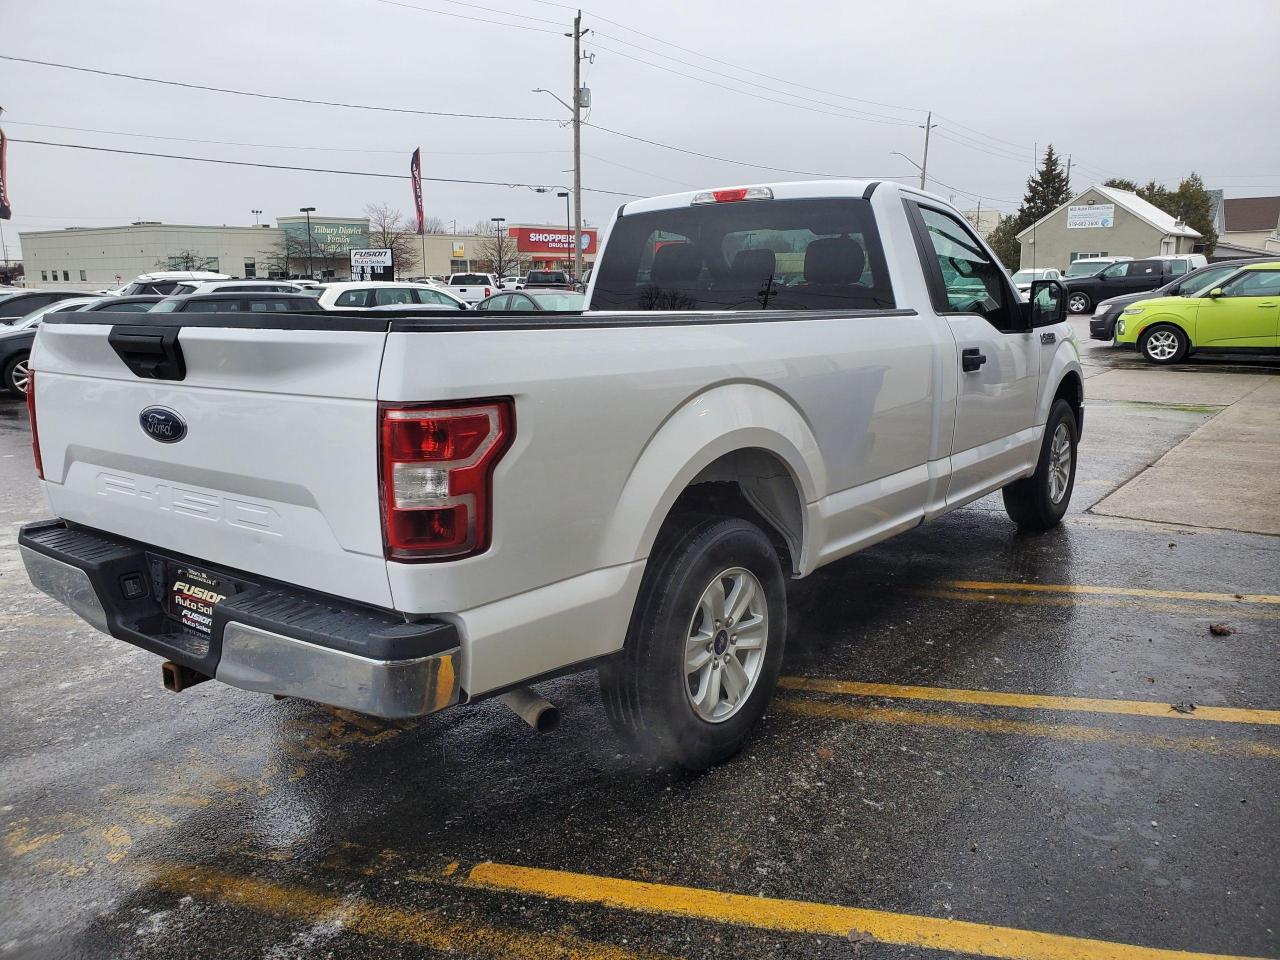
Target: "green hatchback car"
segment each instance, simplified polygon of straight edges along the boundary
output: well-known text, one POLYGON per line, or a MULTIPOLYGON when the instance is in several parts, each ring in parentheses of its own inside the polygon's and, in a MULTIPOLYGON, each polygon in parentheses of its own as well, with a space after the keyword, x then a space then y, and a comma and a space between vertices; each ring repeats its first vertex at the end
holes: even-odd
POLYGON ((1190 297, 1176 296, 1139 301, 1124 309, 1116 327, 1116 341, 1121 344, 1136 344, 1140 352, 1148 361, 1158 364, 1172 364, 1180 361, 1192 350, 1271 352, 1280 352, 1280 261, 1259 261, 1242 267, 1228 278, 1190 297))

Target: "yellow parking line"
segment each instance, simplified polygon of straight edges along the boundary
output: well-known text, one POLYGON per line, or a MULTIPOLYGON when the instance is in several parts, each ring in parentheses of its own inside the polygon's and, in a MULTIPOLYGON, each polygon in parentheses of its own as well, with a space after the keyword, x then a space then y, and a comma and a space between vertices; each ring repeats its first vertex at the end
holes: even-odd
POLYGON ((1183 591, 1076 584, 1047 584, 1008 582, 954 580, 945 582, 947 586, 957 589, 980 591, 1005 591, 1130 597, 1260 604, 1280 604, 1280 595, 1257 594, 1253 595, 1194 591, 1183 591))
POLYGON ((1084 742, 1109 742, 1138 747, 1167 749, 1246 758, 1280 759, 1280 747, 1256 741, 1233 739, 1171 737, 1093 726, 988 718, 874 707, 866 707, 790 698, 774 699, 774 706, 784 712, 827 719, 940 728, 996 734, 1006 734, 1074 740, 1084 742))
POLYGON ((343 928, 361 935, 407 943, 437 951, 516 960, 648 960, 664 960, 664 955, 643 951, 627 950, 566 934, 536 933, 448 920, 433 912, 385 907, 363 899, 316 892, 307 889, 241 877, 198 866, 166 865, 152 881, 156 887, 179 895, 207 899, 286 919, 295 919, 310 923, 327 919, 341 920, 343 928))
POLYGON ((1067 607, 1083 604, 1106 607, 1131 609, 1136 606, 1144 610, 1174 613, 1211 619, 1228 615, 1233 619, 1251 619, 1280 620, 1280 612, 1266 607, 1238 605, 1227 610, 1220 606, 1199 605, 1193 606, 1186 603, 1162 602, 1136 597, 1111 596, 1088 594, 1054 594, 1040 593, 1020 595, 1011 591, 985 591, 950 589, 930 589, 908 588, 905 592, 919 596, 975 602, 994 602, 1005 604, 1036 606, 1058 606, 1067 607))
POLYGON ((990 957, 1024 960, 1224 960, 1224 955, 1155 948, 979 923, 820 903, 753 896, 702 889, 487 862, 472 867, 465 882, 472 887, 640 912, 709 921, 767 930, 844 938, 857 933, 869 934, 880 942, 990 957))
POLYGON ((1280 725, 1280 710, 1252 709, 1196 705, 1194 712, 1184 713, 1174 710, 1169 703, 1159 702, 1060 696, 835 680, 793 676, 781 677, 778 685, 787 689, 861 697, 879 697, 1019 708, 1127 715, 1185 720, 1203 720, 1235 723, 1280 725))

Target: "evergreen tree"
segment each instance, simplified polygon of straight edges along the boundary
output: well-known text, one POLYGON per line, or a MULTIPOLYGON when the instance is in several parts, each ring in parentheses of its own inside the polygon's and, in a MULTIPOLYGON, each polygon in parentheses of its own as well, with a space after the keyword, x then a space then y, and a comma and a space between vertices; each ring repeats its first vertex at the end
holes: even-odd
POLYGON ((987 239, 1001 261, 1007 268, 1016 270, 1020 262, 1020 244, 1015 236, 1028 226, 1048 215, 1071 198, 1071 191, 1064 167, 1051 144, 1046 149, 1039 170, 1028 179, 1025 194, 1018 211, 1002 221, 987 239))
POLYGON ((1139 189, 1137 184, 1133 181, 1125 178, 1112 178, 1104 181, 1103 186, 1127 191, 1136 193, 1139 189))
POLYGON ((1201 177, 1194 171, 1180 182, 1175 191, 1151 179, 1141 188, 1132 180, 1115 178, 1104 181, 1104 186, 1135 192, 1138 196, 1201 233, 1206 253, 1212 253, 1218 240, 1212 219, 1212 201, 1201 177))

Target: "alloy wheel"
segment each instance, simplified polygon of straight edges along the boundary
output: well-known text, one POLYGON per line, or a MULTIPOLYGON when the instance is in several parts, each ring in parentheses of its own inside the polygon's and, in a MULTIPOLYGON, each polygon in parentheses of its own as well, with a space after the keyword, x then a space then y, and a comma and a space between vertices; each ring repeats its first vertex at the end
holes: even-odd
POLYGON ((1164 361, 1171 360, 1177 353, 1180 345, 1178 336, 1172 331, 1167 329, 1154 331, 1147 337, 1145 350, 1153 360, 1164 361))
POLYGON ((29 371, 29 361, 25 359, 15 364, 11 372, 11 382, 14 389, 23 394, 27 393, 30 378, 29 371))
POLYGON ((1054 505, 1061 502, 1066 493, 1070 479, 1072 464, 1072 454, 1070 434, 1065 423, 1059 423, 1054 431, 1050 448, 1048 470, 1049 496, 1054 505))
POLYGON ((740 566, 720 572, 706 587, 691 619, 686 639, 684 663, 687 694, 696 714, 703 720, 714 723, 724 722, 736 714, 749 698, 761 674, 764 663, 769 624, 767 599, 762 585, 755 575, 740 566))

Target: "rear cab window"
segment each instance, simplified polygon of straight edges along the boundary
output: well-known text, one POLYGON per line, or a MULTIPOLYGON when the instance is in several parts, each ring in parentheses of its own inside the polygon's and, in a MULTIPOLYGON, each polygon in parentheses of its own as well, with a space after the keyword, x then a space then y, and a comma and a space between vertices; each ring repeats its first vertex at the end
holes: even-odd
POLYGON ((489 278, 483 275, 473 274, 462 274, 453 276, 450 280, 450 285, 467 286, 478 286, 489 285, 489 278))
POLYGON ((591 310, 677 310, 723 311, 798 310, 874 310, 894 308, 895 302, 881 243, 869 202, 860 198, 781 199, 707 204, 625 215, 614 222, 606 253, 597 268, 591 310))

